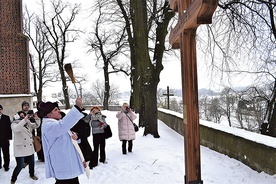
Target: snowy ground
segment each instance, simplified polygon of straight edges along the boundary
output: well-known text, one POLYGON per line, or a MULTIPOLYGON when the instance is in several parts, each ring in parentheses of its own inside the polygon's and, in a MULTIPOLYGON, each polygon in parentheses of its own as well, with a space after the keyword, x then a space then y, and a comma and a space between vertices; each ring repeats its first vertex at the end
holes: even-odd
MULTIPOLYGON (((159 133, 162 138, 156 139, 151 136, 143 137, 143 129, 142 127, 136 135, 136 139, 134 142, 133 152, 126 155, 121 154, 121 143, 118 138, 116 112, 107 111, 103 111, 103 114, 107 115, 107 121, 111 126, 114 136, 106 141, 106 151, 108 164, 101 164, 92 170, 90 179, 87 179, 85 174, 79 176, 80 184, 87 184, 93 183, 100 184, 171 184, 184 183, 185 168, 184 163, 184 144, 183 137, 169 128, 163 123, 159 121, 159 133)), ((201 146, 201 169, 203 184, 276 184, 276 175, 271 176, 265 173, 258 173, 242 163, 225 155, 213 151, 205 147, 201 146)), ((56 181, 53 179, 46 179, 44 171, 44 162, 39 162, 36 157, 35 173, 39 178, 36 182, 29 178, 28 172, 28 168, 23 169, 20 174, 16 183, 21 184, 52 184, 56 181)), ((10 178, 16 163, 13 154, 13 147, 11 141, 11 160, 10 169, 7 173, 3 170, 0 171, 0 184, 9 184, 10 178)), ((89 141, 92 141, 90 136, 89 141)))

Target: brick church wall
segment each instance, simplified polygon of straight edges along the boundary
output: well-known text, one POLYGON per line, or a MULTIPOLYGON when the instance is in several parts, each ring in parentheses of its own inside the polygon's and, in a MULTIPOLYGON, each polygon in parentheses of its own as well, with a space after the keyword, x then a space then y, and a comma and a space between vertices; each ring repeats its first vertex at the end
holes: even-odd
POLYGON ((0 3, 0 94, 30 94, 30 84, 29 63, 29 59, 28 52, 29 54, 28 45, 28 39, 23 33, 22 7, 22 0, 1 0, 0 3))

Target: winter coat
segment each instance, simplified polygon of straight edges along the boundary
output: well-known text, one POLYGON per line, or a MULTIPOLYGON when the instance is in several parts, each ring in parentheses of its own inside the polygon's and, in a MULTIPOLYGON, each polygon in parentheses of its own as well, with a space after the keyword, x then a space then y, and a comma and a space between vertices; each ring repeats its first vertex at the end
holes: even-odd
POLYGON ((131 119, 132 121, 137 118, 136 114, 133 112, 129 112, 126 114, 123 112, 121 111, 117 113, 116 116, 118 119, 118 126, 119 140, 135 140, 135 133, 133 123, 132 124, 131 119), (127 117, 128 116, 130 117, 127 117))
MULTIPOLYGON (((91 160, 92 154, 92 149, 87 139, 91 134, 91 128, 89 124, 87 123, 82 119, 78 121, 78 123, 71 128, 71 131, 76 132, 78 136, 78 140, 77 141, 85 159, 87 161, 91 160)), ((86 115, 88 114, 83 114, 86 115)))
POLYGON ((108 126, 107 125, 106 120, 105 121, 106 116, 101 114, 97 114, 93 115, 90 114, 86 116, 84 120, 85 122, 89 122, 91 126, 92 130, 92 134, 95 134, 104 133, 104 128, 108 126))
POLYGON ((16 119, 18 120, 14 120, 11 125, 11 128, 14 134, 14 143, 13 141, 14 148, 14 156, 16 157, 20 157, 29 156, 33 154, 34 154, 35 150, 34 149, 32 134, 32 130, 40 126, 40 122, 39 118, 36 122, 33 123, 28 120, 22 119, 16 119))
POLYGON ((78 136, 78 139, 85 139, 91 135, 91 129, 89 124, 87 123, 82 119, 78 121, 77 124, 74 125, 71 129, 71 131, 76 132, 78 136))
POLYGON ((12 136, 11 123, 10 117, 6 115, 2 114, 0 117, 0 145, 8 144, 9 146, 9 140, 12 140, 12 136))
POLYGON ((68 132, 84 115, 74 106, 66 115, 65 117, 60 120, 56 120, 51 118, 43 118, 42 129, 42 141, 43 149, 45 160, 45 165, 46 179, 51 177, 59 179, 69 179, 77 177, 84 172, 84 167, 79 155, 72 142, 71 137, 68 132))

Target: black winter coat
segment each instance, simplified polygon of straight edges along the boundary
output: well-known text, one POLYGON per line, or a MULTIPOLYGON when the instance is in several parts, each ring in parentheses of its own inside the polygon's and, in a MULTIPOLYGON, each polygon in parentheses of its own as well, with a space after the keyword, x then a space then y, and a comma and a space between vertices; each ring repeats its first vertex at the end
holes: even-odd
POLYGON ((90 136, 91 132, 91 128, 88 122, 87 124, 83 119, 80 119, 71 129, 71 131, 76 132, 78 136, 78 140, 79 138, 81 142, 79 144, 81 150, 84 156, 85 160, 86 161, 87 161, 91 160, 92 156, 92 149, 87 139, 90 136))
POLYGON ((6 143, 10 143, 9 142, 8 140, 12 140, 12 136, 11 123, 10 117, 6 115, 2 114, 1 116, 0 123, 0 143, 1 145, 6 143))

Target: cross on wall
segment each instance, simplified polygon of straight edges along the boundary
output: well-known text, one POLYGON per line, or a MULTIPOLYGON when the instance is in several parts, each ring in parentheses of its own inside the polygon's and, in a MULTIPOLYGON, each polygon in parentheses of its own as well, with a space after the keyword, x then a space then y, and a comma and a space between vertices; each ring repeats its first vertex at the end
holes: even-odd
POLYGON ((167 96, 167 109, 170 109, 170 104, 169 106, 170 102, 169 97, 172 96, 174 96, 174 94, 170 94, 169 91, 169 86, 167 86, 167 94, 162 94, 166 96, 167 96))
POLYGON ((185 184, 203 184, 201 177, 200 150, 199 116, 198 109, 198 95, 197 72, 196 47, 196 29, 201 24, 211 24, 213 14, 218 4, 218 0, 170 0, 170 6, 173 11, 178 12, 178 23, 171 31, 169 41, 173 48, 176 49, 180 48, 181 56, 181 72, 182 78, 183 112, 184 137, 185 169, 185 184))

